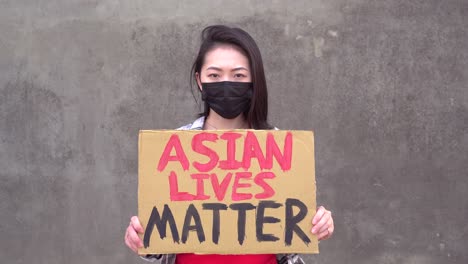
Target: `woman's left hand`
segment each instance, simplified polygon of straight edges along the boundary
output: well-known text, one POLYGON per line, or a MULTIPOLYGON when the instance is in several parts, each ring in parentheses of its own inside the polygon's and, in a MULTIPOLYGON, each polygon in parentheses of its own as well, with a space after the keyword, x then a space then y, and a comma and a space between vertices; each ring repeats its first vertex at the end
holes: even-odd
POLYGON ((311 229, 312 234, 317 235, 319 241, 320 240, 324 240, 329 238, 332 236, 334 229, 334 225, 332 216, 331 212, 327 210, 322 206, 320 206, 317 211, 312 221, 313 228, 311 229))

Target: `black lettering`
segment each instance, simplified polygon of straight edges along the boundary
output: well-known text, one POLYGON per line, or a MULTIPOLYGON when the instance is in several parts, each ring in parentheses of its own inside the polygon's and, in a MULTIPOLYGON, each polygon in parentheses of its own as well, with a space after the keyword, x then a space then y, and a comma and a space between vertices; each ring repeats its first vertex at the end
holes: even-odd
POLYGON ((195 230, 197 233, 198 239, 200 243, 205 241, 205 237, 203 228, 202 226, 200 217, 197 210, 193 204, 190 204, 187 210, 182 231, 182 243, 186 243, 188 237, 189 231, 191 231, 195 230), (191 225, 191 221, 192 217, 194 220, 194 225, 191 225))
POLYGON ((220 210, 227 210, 227 206, 225 204, 219 203, 203 203, 202 206, 204 210, 213 210, 213 215, 212 236, 212 240, 214 244, 218 244, 220 232, 220 210))
POLYGON ((286 199, 285 208, 286 212, 285 213, 285 244, 290 247, 291 243, 293 234, 294 231, 301 239, 307 246, 311 242, 307 235, 303 231, 297 224, 304 219, 307 214, 307 208, 304 203, 297 199, 290 198, 286 199), (300 208, 298 214, 294 216, 293 213, 293 206, 300 208))
POLYGON ((162 217, 160 215, 156 207, 154 206, 151 214, 145 231, 144 238, 144 246, 145 248, 149 247, 150 239, 155 224, 162 240, 166 236, 166 232, 167 224, 169 224, 174 242, 179 243, 179 236, 176 224, 172 213, 170 209, 166 203, 163 210, 162 217))
POLYGON ((231 204, 229 207, 233 210, 237 210, 238 212, 238 224, 237 222, 238 228, 238 240, 240 245, 242 245, 245 238, 245 233, 246 215, 246 211, 255 209, 256 207, 249 203, 238 203, 236 204, 231 204))
POLYGON ((280 219, 273 217, 269 216, 265 216, 265 209, 268 208, 278 208, 282 206, 280 203, 277 203, 273 201, 260 201, 258 206, 256 218, 256 233, 257 241, 261 242, 266 241, 276 241, 280 239, 272 234, 264 234, 263 231, 263 227, 265 223, 275 223, 280 222, 280 219))

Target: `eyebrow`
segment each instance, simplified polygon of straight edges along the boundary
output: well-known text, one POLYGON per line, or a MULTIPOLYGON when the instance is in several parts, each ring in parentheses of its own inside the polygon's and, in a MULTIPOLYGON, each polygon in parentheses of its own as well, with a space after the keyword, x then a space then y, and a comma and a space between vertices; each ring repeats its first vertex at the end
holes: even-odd
MULTIPOLYGON (((244 67, 240 66, 242 67, 237 67, 232 69, 231 72, 237 71, 239 70, 243 70, 248 71, 248 69, 244 67)), ((222 71, 222 69, 218 67, 212 66, 209 67, 205 70, 211 70, 222 71)))

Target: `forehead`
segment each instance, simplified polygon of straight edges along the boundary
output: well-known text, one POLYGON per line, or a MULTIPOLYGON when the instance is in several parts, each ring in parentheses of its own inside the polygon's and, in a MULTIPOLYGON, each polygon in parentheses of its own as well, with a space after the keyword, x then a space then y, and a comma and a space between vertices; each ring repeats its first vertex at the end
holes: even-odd
POLYGON ((249 65, 249 61, 247 57, 241 49, 232 45, 222 44, 214 47, 213 49, 206 53, 204 61, 204 67, 209 67, 210 65, 225 66, 231 66, 235 67, 242 66, 247 68, 249 65))

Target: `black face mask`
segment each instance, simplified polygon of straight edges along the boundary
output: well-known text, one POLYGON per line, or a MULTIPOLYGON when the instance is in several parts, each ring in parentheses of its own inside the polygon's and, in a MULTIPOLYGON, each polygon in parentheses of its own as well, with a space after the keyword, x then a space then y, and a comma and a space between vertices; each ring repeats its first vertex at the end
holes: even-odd
POLYGON ((212 109, 218 114, 224 118, 229 119, 233 119, 250 108, 250 103, 252 95, 252 82, 233 82, 223 81, 225 82, 202 83, 202 98, 208 105, 212 109))

